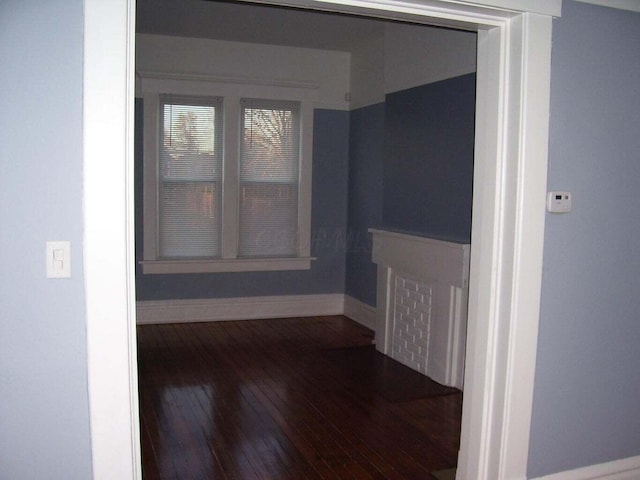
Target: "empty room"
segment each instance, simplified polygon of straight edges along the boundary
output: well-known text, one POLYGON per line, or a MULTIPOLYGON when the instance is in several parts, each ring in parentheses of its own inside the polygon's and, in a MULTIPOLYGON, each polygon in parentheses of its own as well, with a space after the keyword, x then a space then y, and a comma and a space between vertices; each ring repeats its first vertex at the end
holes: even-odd
POLYGON ((476 33, 370 18, 235 3, 138 1, 136 39, 135 183, 136 193, 136 275, 141 432, 144 478, 442 478, 429 475, 453 475, 459 443, 463 380, 473 171, 476 33))

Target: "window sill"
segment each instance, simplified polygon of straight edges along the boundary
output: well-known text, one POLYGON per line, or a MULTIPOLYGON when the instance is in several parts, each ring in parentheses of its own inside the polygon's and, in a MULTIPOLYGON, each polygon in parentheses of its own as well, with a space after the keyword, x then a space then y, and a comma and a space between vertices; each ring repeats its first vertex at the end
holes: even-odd
POLYGON ((312 261, 317 259, 314 257, 296 257, 294 258, 227 259, 219 259, 211 260, 207 259, 173 260, 146 260, 140 262, 143 274, 211 273, 236 272, 276 271, 299 270, 310 270, 312 261))

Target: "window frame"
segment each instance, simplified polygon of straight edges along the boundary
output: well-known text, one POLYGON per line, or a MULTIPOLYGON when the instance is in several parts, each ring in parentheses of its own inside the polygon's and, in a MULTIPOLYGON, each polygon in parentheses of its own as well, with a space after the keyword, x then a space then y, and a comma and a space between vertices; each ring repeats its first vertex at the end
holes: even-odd
MULTIPOLYGON (((297 256, 297 235, 298 213, 299 181, 301 126, 300 116, 301 104, 297 101, 286 101, 267 99, 242 98, 240 108, 241 139, 239 148, 238 205, 239 205, 238 226, 239 237, 237 254, 239 258, 292 257, 297 256), (286 172, 287 179, 274 179, 272 174, 265 175, 250 167, 245 171, 245 162, 251 162, 258 159, 251 154, 251 149, 247 147, 247 118, 254 118, 251 114, 247 116, 247 111, 270 111, 289 112, 292 128, 288 139, 292 142, 291 160, 296 159, 291 165, 295 165, 294 169, 286 172), (264 244, 264 248, 254 244, 260 242, 258 238, 252 238, 251 216, 248 211, 243 210, 245 189, 262 192, 259 201, 265 201, 264 195, 267 190, 271 190, 270 202, 273 201, 273 187, 278 191, 277 197, 281 198, 283 188, 288 190, 288 195, 295 191, 295 200, 288 204, 290 217, 283 226, 290 232, 283 235, 278 234, 277 239, 286 240, 282 243, 276 242, 268 242, 274 245, 278 245, 275 250, 291 250, 287 252, 267 254, 264 250, 275 249, 264 244), (290 228, 295 223, 296 229, 293 233, 290 228), (243 238, 243 232, 247 234, 243 238)), ((278 217, 275 210, 271 221, 259 223, 268 228, 274 229, 273 217, 278 217)), ((262 164, 262 155, 257 164, 262 164)), ((253 123, 250 136, 253 136, 253 123)), ((255 165, 258 170, 262 167, 255 165)))
MULTIPOLYGON (((172 95, 160 94, 159 99, 159 116, 157 142, 158 150, 158 180, 157 184, 158 204, 158 237, 157 244, 160 257, 168 259, 201 258, 213 258, 220 256, 222 231, 220 203, 222 199, 223 175, 223 101, 221 97, 172 95), (211 162, 213 167, 210 178, 204 178, 200 175, 192 173, 185 178, 185 172, 179 166, 174 174, 169 174, 168 170, 171 164, 167 163, 170 149, 165 145, 165 137, 169 134, 173 141, 172 130, 173 122, 167 132, 167 120, 174 122, 173 114, 169 113, 168 120, 166 108, 167 104, 173 107, 192 106, 212 108, 215 112, 212 118, 213 122, 213 148, 211 162), (176 230, 186 231, 181 224, 178 228, 171 228, 172 234, 168 234, 165 225, 171 225, 176 216, 185 217, 184 209, 180 209, 172 215, 168 210, 168 206, 165 202, 167 192, 176 189, 178 185, 187 186, 191 184, 201 186, 212 185, 214 192, 214 208, 216 212, 212 235, 206 235, 207 241, 213 240, 209 247, 216 251, 219 255, 184 255, 194 245, 181 245, 179 249, 174 247, 176 255, 168 255, 166 250, 170 248, 171 240, 176 241, 175 234, 176 230)), ((198 232, 197 228, 191 232, 198 232)))
POLYGON ((143 164, 143 258, 140 262, 143 274, 203 273, 266 271, 309 270, 314 259, 311 255, 311 196, 313 129, 313 111, 318 89, 316 85, 291 82, 271 82, 259 83, 243 79, 217 78, 206 76, 138 72, 138 96, 142 96, 144 113, 143 140, 144 155, 143 164), (158 228, 159 224, 159 168, 160 98, 162 94, 222 98, 223 122, 223 158, 222 233, 221 256, 214 258, 193 258, 165 259, 160 257, 158 228), (300 102, 300 151, 299 170, 297 255, 293 257, 272 257, 238 258, 239 178, 239 162, 241 135, 241 101, 244 98, 300 102))

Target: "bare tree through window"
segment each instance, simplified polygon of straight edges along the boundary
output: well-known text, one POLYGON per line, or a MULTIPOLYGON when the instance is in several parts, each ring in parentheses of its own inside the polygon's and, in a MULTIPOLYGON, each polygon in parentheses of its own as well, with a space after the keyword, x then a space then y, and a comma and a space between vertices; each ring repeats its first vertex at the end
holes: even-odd
POLYGON ((240 203, 240 237, 239 254, 243 256, 297 256, 297 226, 299 139, 298 105, 279 106, 261 105, 259 101, 248 103, 243 110, 243 134, 240 173, 241 198, 240 203))

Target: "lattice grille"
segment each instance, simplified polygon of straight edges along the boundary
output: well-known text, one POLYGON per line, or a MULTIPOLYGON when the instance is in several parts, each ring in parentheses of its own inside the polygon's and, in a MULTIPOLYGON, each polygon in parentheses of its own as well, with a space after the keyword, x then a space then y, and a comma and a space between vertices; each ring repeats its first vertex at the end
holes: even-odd
POLYGON ((432 286, 420 281, 402 277, 396 274, 394 283, 393 306, 393 321, 391 357, 400 362, 414 369, 426 374, 429 355, 429 347, 432 311, 432 304, 433 290, 432 286))

